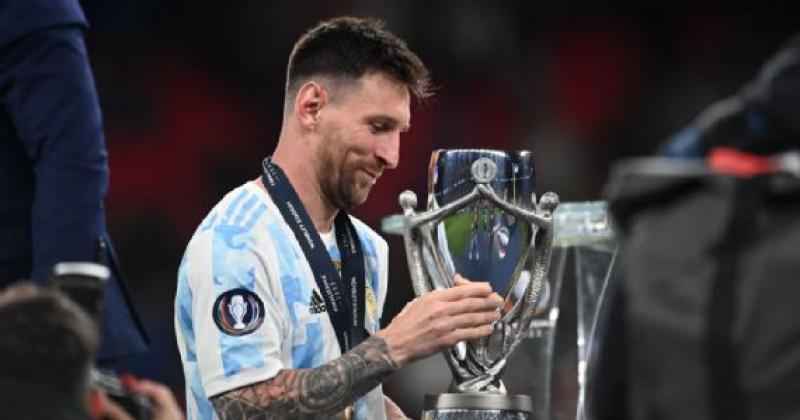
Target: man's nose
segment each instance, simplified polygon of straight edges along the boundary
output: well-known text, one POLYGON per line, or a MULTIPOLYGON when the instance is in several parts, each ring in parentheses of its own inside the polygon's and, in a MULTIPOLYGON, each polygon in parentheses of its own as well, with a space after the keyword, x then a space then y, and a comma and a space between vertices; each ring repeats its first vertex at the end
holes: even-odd
POLYGON ((386 168, 392 169, 396 168, 399 162, 399 156, 400 134, 399 132, 389 133, 384 139, 379 140, 376 150, 376 156, 381 161, 382 165, 386 168))

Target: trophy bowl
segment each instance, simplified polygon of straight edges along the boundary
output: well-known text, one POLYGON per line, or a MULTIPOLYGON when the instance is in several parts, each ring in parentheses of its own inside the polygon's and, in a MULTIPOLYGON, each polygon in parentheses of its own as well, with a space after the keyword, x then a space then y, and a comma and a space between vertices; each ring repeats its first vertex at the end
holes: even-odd
POLYGON ((404 213, 404 241, 414 292, 419 295, 441 288, 454 287, 454 275, 458 274, 472 281, 486 281, 505 299, 501 309, 501 319, 495 325, 495 330, 489 337, 479 340, 459 343, 443 352, 454 377, 450 393, 427 397, 423 418, 430 419, 463 418, 527 419, 531 404, 530 397, 523 395, 506 395, 506 389, 501 379, 511 353, 527 335, 536 314, 543 312, 551 303, 548 275, 553 237, 553 212, 558 204, 558 196, 547 192, 537 201, 533 185, 533 157, 528 151, 510 152, 487 150, 438 150, 433 153, 429 169, 427 210, 416 213, 417 199, 413 191, 402 192, 399 200, 404 213))

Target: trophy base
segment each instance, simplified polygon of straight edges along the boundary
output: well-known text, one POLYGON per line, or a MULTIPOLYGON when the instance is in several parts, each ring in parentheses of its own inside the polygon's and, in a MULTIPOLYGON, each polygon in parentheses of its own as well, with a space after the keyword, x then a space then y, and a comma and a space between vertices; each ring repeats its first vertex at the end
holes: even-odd
POLYGON ((426 395, 421 420, 531 420, 533 408, 532 398, 527 395, 506 395, 471 393, 446 393, 448 394, 426 395))

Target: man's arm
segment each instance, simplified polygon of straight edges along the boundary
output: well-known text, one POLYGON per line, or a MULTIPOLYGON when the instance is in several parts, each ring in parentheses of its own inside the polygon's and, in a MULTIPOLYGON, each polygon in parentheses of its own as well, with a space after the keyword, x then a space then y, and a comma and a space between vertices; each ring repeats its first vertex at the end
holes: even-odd
POLYGON ((4 59, 7 64, 6 72, 12 81, 5 96, 8 116, 18 138, 33 166, 35 178, 31 226, 32 265, 31 280, 43 284, 51 277, 53 265, 61 261, 91 261, 95 255, 96 240, 106 232, 102 202, 107 186, 108 172, 101 117, 96 91, 87 56, 81 27, 76 25, 41 30, 27 36, 4 52, 4 59))
POLYGON ((499 317, 497 309, 503 300, 484 283, 473 283, 459 287, 435 291, 410 302, 386 329, 380 331, 337 359, 312 369, 284 369, 271 379, 224 393, 211 399, 218 416, 222 419, 260 419, 313 418, 319 415, 335 415, 390 376, 393 372, 414 360, 426 357, 461 340, 477 339, 492 333, 493 324, 499 317))
POLYGON ((389 356, 386 342, 378 336, 372 336, 344 355, 328 363, 313 369, 283 369, 270 380, 236 389, 211 399, 218 416, 222 419, 277 419, 314 417, 318 414, 333 414, 339 412, 383 381, 397 369, 397 365, 389 356))

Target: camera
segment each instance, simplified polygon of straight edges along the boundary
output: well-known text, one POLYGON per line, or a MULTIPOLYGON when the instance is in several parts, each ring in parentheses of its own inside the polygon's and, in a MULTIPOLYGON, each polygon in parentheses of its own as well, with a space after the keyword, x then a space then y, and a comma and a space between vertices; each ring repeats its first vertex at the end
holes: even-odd
POLYGON ((123 409, 135 419, 140 420, 150 420, 152 416, 151 404, 147 396, 137 393, 133 393, 126 389, 118 375, 113 372, 96 369, 92 371, 92 381, 94 386, 103 392, 106 396, 123 409))
MULTIPOLYGON (((91 317, 99 331, 103 312, 104 296, 105 290, 111 271, 104 265, 91 262, 63 262, 55 265, 53 272, 53 285, 75 302, 91 317)), ((152 416, 151 404, 147 396, 133 392, 126 388, 117 374, 111 371, 101 370, 94 368, 92 372, 92 380, 93 386, 102 392, 110 399, 121 407, 136 420, 150 420, 152 416)))

